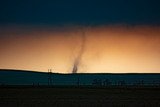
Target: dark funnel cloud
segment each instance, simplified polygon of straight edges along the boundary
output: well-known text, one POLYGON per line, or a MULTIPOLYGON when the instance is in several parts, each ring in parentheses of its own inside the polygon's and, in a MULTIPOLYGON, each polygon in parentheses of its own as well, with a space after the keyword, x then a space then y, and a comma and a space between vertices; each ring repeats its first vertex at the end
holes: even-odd
POLYGON ((75 58, 74 63, 72 73, 77 73, 79 65, 81 61, 83 55, 85 51, 86 39, 85 33, 86 32, 82 31, 81 42, 80 51, 79 49, 78 56, 75 58))

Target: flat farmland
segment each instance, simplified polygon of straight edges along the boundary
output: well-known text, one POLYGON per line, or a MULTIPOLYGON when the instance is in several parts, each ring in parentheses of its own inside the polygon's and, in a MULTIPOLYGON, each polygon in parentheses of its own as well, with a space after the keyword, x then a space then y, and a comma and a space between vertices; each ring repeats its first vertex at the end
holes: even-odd
POLYGON ((44 86, 2 86, 4 87, 0 87, 0 107, 66 107, 64 106, 71 107, 107 107, 105 106, 122 107, 160 107, 160 87, 138 87, 134 86, 130 87, 123 86, 117 87, 118 86, 102 87, 94 87, 88 86, 84 87, 80 86, 75 87, 71 86, 66 86, 68 87, 62 86, 57 86, 52 87, 44 86))

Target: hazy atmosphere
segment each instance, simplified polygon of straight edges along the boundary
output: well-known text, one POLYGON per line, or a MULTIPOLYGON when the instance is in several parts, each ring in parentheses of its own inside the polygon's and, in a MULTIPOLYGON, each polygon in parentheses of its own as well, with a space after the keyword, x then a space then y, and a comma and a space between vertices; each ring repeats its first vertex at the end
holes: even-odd
POLYGON ((46 72, 50 69, 53 69, 53 72, 64 73, 160 73, 160 9, 159 7, 160 1, 156 0, 134 0, 130 1, 126 0, 44 0, 30 0, 5 0, 0 3, 0 69, 11 69, 30 70, 46 72))
POLYGON ((0 107, 82 107, 160 107, 160 0, 0 0, 0 107))
POLYGON ((48 69, 52 68, 53 72, 64 73, 72 73, 72 71, 75 61, 78 60, 77 71, 79 73, 132 73, 149 73, 147 72, 154 73, 160 72, 160 67, 159 69, 160 61, 160 28, 156 26, 134 26, 116 25, 112 26, 92 26, 88 27, 82 26, 56 27, 22 27, 15 26, 11 27, 3 27, 0 32, 0 60, 0 68, 5 69, 20 69, 27 70, 42 71, 47 72, 48 69))

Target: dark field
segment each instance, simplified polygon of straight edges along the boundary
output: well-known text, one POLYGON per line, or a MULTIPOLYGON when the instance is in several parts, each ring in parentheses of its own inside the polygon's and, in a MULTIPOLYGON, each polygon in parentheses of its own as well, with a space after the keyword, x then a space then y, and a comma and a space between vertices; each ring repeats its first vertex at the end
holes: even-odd
POLYGON ((122 86, 99 87, 92 87, 88 86, 84 87, 78 86, 80 87, 59 87, 61 86, 57 87, 35 86, 37 87, 29 86, 4 86, 0 88, 0 107, 65 107, 63 106, 72 107, 104 107, 108 106, 121 107, 151 107, 160 107, 160 87, 138 87, 132 86, 128 87, 122 86))

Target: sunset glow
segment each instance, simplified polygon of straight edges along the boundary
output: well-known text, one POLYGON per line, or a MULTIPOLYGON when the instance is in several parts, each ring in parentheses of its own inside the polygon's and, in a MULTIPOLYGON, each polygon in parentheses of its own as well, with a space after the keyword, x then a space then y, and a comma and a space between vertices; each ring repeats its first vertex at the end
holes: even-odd
POLYGON ((84 51, 79 62, 78 69, 77 73, 160 73, 160 27, 148 26, 125 26, 117 25, 111 26, 107 26, 85 27, 86 26, 74 27, 76 26, 64 27, 57 27, 59 28, 51 27, 7 27, 1 28, 0 35, 0 69, 12 69, 31 70, 38 71, 47 72, 48 69, 53 69, 53 72, 60 73, 71 73, 73 68, 75 58, 76 58, 81 48, 82 44, 82 35, 84 31, 85 37, 85 44, 84 51))

